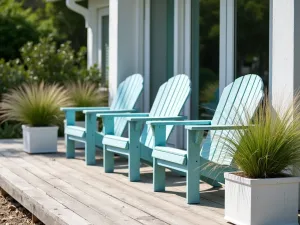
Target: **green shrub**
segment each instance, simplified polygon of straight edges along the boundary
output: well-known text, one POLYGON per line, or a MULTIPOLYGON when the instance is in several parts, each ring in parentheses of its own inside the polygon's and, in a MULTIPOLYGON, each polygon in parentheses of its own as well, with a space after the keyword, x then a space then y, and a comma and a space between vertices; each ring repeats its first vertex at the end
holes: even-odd
POLYGON ((86 50, 84 47, 77 53, 72 49, 69 42, 67 42, 58 46, 51 37, 47 38, 42 38, 39 43, 35 44, 31 42, 26 43, 21 49, 21 59, 12 60, 7 62, 4 59, 0 60, 0 100, 3 93, 5 93, 11 88, 13 88, 25 82, 29 83, 35 81, 42 82, 63 84, 67 82, 76 81, 99 83, 101 79, 100 72, 96 65, 87 70, 86 57, 86 50))
POLYGON ((18 124, 13 123, 5 122, 0 125, 0 139, 5 139, 20 138, 22 137, 22 133, 21 124, 17 123, 18 124))
POLYGON ((37 42, 39 38, 39 33, 32 23, 25 21, 23 17, 19 16, 9 17, 11 16, 4 16, 0 14, 0 58, 4 58, 6 60, 15 59, 20 57, 19 49, 28 41, 37 42))
POLYGON ((233 158, 235 163, 239 169, 243 172, 244 176, 251 178, 268 178, 282 176, 282 171, 292 167, 299 167, 300 159, 300 114, 298 113, 299 105, 296 103, 287 108, 280 106, 273 108, 267 99, 264 104, 260 107, 258 112, 250 122, 249 127, 245 130, 237 130, 232 137, 225 138, 225 145, 233 158))
POLYGON ((29 76, 30 80, 40 81, 44 81, 48 83, 58 83, 62 84, 68 81, 91 81, 99 83, 100 81, 100 75, 99 71, 96 66, 96 65, 89 70, 87 70, 86 57, 86 50, 87 49, 83 48, 77 53, 72 49, 70 41, 57 46, 51 37, 41 38, 39 43, 35 44, 30 42, 25 45, 21 48, 21 52, 22 60, 29 76))
POLYGON ((65 106, 70 106, 70 101, 67 92, 64 88, 55 84, 47 85, 42 82, 40 84, 36 83, 32 84, 25 84, 4 94, 0 112, 1 116, 0 117, 3 121, 8 121, 8 120, 21 122, 21 123, 32 126, 46 126, 57 125, 61 123, 65 115, 60 111, 60 107, 65 106))
POLYGON ((23 65, 20 62, 20 60, 12 60, 8 62, 5 62, 4 59, 0 59, 0 98, 1 100, 1 95, 2 93, 6 93, 9 89, 14 88, 27 81, 28 81, 28 77, 23 65))

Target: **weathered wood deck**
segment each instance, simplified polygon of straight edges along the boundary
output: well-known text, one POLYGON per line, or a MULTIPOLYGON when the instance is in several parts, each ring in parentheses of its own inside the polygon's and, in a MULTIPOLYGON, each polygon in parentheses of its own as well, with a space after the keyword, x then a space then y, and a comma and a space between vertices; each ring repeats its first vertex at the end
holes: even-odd
POLYGON ((86 166, 83 159, 84 153, 81 149, 76 152, 76 159, 65 159, 63 140, 59 142, 59 150, 58 154, 30 155, 22 152, 22 140, 0 140, 0 186, 14 198, 46 224, 72 224, 76 225, 95 224, 119 224, 123 225, 146 224, 176 224, 180 225, 199 224, 205 225, 228 224, 224 220, 224 189, 215 189, 204 183, 200 183, 201 193, 201 205, 187 205, 185 201, 185 178, 169 173, 167 175, 167 193, 153 193, 152 188, 152 167, 144 166, 141 171, 141 182, 132 183, 128 182, 126 159, 117 159, 117 168, 114 174, 104 174, 101 157, 99 151, 96 166, 86 166))

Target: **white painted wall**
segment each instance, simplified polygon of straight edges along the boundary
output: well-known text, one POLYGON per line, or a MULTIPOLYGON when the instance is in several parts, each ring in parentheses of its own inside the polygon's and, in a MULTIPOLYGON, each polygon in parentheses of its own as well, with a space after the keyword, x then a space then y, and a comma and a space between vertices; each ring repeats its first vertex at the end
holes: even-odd
POLYGON ((89 6, 89 11, 90 21, 89 25, 87 28, 87 62, 89 68, 95 64, 98 64, 98 56, 97 52, 99 47, 98 44, 98 23, 97 8, 90 8, 89 6))
POLYGON ((116 93, 118 85, 127 77, 135 73, 139 73, 143 74, 144 63, 143 46, 143 37, 144 33, 143 26, 143 1, 137 0, 110 0, 109 5, 110 24, 109 37, 110 48, 109 57, 109 83, 110 101, 116 93))
POLYGON ((274 105, 279 104, 284 102, 288 105, 292 103, 295 90, 300 87, 300 13, 299 15, 300 7, 300 0, 271 0, 270 3, 270 79, 270 98, 274 105))
POLYGON ((88 7, 90 19, 90 23, 88 28, 87 41, 87 47, 88 53, 87 55, 88 67, 94 66, 92 65, 97 64, 101 67, 101 61, 100 63, 101 57, 101 47, 102 49, 101 42, 101 30, 98 30, 101 28, 101 24, 99 24, 99 12, 101 12, 101 9, 107 8, 109 5, 109 0, 89 0, 88 3, 88 7))

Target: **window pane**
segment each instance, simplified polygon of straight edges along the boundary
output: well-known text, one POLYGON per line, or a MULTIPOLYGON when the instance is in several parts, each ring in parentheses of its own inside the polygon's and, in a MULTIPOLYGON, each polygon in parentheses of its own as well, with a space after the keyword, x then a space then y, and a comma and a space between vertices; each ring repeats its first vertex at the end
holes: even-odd
POLYGON ((213 115, 218 102, 219 92, 219 48, 220 6, 220 0, 200 0, 200 9, 199 16, 200 14, 199 27, 199 37, 200 43, 199 47, 200 55, 199 63, 200 67, 199 71, 199 117, 202 119, 210 119, 213 115))
POLYGON ((269 0, 236 0, 236 55, 235 53, 236 61, 236 77, 238 77, 246 74, 253 73, 260 75, 264 81, 266 87, 268 87, 269 67, 269 0))

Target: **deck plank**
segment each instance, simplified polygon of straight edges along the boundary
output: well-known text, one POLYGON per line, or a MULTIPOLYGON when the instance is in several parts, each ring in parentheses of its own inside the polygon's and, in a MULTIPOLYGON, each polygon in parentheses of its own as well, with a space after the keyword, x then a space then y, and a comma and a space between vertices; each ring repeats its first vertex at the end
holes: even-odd
MULTIPOLYGON (((42 171, 38 168, 35 168, 27 163, 15 157, 13 160, 7 156, 6 158, 0 157, 0 164, 4 166, 17 175, 28 181, 33 186, 43 191, 48 195, 63 205, 68 208, 72 208, 72 210, 80 216, 88 221, 92 224, 97 224, 101 219, 102 224, 106 225, 110 225, 115 224, 111 220, 100 214, 86 205, 83 204, 75 199, 71 197, 54 186, 53 183, 57 182, 57 179, 53 178, 48 182, 41 178, 28 171, 28 167, 35 170, 36 174, 42 171), (15 167, 16 164, 21 167, 15 167)), ((43 176, 48 177, 44 172, 43 176)))
POLYGON ((7 152, 3 154, 8 158, 12 160, 16 163, 22 166, 23 164, 23 168, 41 179, 43 179, 47 182, 51 183, 56 189, 58 189, 81 202, 87 206, 97 211, 97 212, 113 221, 114 224, 125 224, 127 223, 135 225, 136 224, 149 224, 154 222, 157 224, 163 224, 165 223, 160 223, 153 217, 131 206, 119 201, 115 199, 110 196, 103 193, 98 190, 93 190, 87 185, 83 185, 78 181, 76 177, 71 176, 70 175, 69 171, 58 169, 60 166, 54 169, 46 165, 39 160, 32 160, 34 156, 29 156, 25 153, 20 153, 19 155, 21 158, 12 157, 12 152, 7 152), (68 181, 73 177, 72 182, 67 183, 63 180, 67 180, 68 181))
POLYGON ((25 202, 19 202, 27 205, 30 212, 35 204, 43 206, 47 202, 40 200, 39 204, 36 199, 38 194, 53 199, 44 211, 45 215, 37 215, 38 218, 43 217, 47 224, 143 224, 147 225, 154 224, 164 225, 169 224, 201 224, 210 225, 227 224, 224 218, 224 188, 216 189, 204 183, 200 183, 201 201, 200 205, 188 205, 185 201, 185 178, 168 172, 166 193, 152 192, 152 167, 143 165, 141 169, 141 182, 128 182, 127 163, 124 159, 116 160, 115 173, 105 174, 102 165, 102 156, 97 151, 97 166, 86 166, 84 160, 84 151, 76 151, 76 159, 66 159, 64 153, 65 151, 63 141, 59 141, 59 150, 58 154, 32 155, 23 152, 22 142, 18 140, 0 140, 0 186, 4 185, 3 189, 10 188, 11 183, 4 184, 2 180, 6 181, 3 171, 17 177, 21 180, 19 186, 14 187, 19 193, 19 198, 23 198, 25 202), (57 219, 60 214, 53 210, 57 204, 61 207, 61 211, 66 215, 73 214, 84 222, 76 223, 70 217, 68 222, 64 216, 57 219), (29 195, 24 195, 22 188, 24 182, 25 191, 29 190, 29 195), (28 205, 28 198, 33 206, 28 205), (53 219, 56 223, 47 221, 53 219))
MULTIPOLYGON (((140 182, 132 183, 128 182, 127 176, 124 176, 117 173, 113 174, 106 174, 96 166, 90 167, 85 167, 83 161, 65 159, 64 157, 55 157, 55 161, 61 162, 61 167, 69 167, 73 169, 70 173, 77 171, 77 178, 78 176, 78 172, 81 171, 83 175, 89 174, 94 178, 89 182, 97 185, 95 186, 102 186, 103 183, 98 184, 100 177, 102 182, 106 183, 104 184, 113 183, 107 191, 111 193, 115 188, 115 183, 122 181, 123 185, 129 186, 130 189, 134 188, 135 189, 156 197, 154 201, 158 204, 163 206, 160 201, 163 200, 174 207, 178 206, 182 209, 188 210, 188 212, 184 211, 180 213, 181 217, 186 217, 181 214, 187 215, 186 221, 192 220, 192 223, 197 223, 201 218, 205 221, 207 218, 211 221, 209 223, 216 222, 220 224, 225 224, 223 217, 224 210, 216 207, 221 207, 220 205, 203 199, 200 205, 187 205, 185 202, 185 198, 178 198, 177 194, 172 194, 172 190, 168 193, 154 193, 152 190, 152 185, 149 185, 149 179, 145 182, 140 182), (218 212, 219 216, 216 214, 218 212), (99 176, 100 173, 102 176, 99 176), (191 219, 195 217, 195 219, 191 219)), ((44 157, 37 156, 41 160, 47 163, 47 159, 44 157)), ((82 177, 86 182, 88 182, 86 178, 82 177)), ((118 196, 118 192, 116 192, 114 196, 118 196)), ((174 212, 174 208, 172 211, 170 208, 170 211, 174 212)), ((182 193, 185 194, 185 189, 182 193)), ((166 206, 165 209, 170 207, 166 206)), ((151 182, 152 184, 152 177, 151 182)))
MULTIPOLYGON (((126 160, 122 159, 116 162, 116 164, 120 163, 122 164, 116 165, 115 173, 111 174, 105 174, 102 170, 98 171, 97 167, 102 167, 102 161, 98 155, 97 162, 97 166, 90 169, 82 166, 85 162, 76 160, 82 156, 79 156, 71 162, 67 159, 58 155, 55 155, 55 159, 60 162, 64 165, 83 172, 93 175, 100 173, 108 178, 113 179, 117 181, 121 181, 134 188, 136 188, 153 195, 160 195, 157 197, 170 201, 170 196, 181 196, 181 198, 171 198, 175 201, 173 203, 183 207, 188 207, 195 208, 199 207, 208 209, 218 213, 223 217, 224 213, 224 188, 216 189, 205 183, 201 182, 201 188, 200 186, 201 196, 201 205, 189 205, 185 204, 185 197, 186 191, 185 178, 180 176, 169 173, 166 180, 167 188, 166 186, 167 193, 154 193, 152 187, 152 167, 147 166, 141 168, 141 182, 135 183, 128 183, 128 175, 127 171, 126 160), (179 182, 182 185, 178 185, 179 182)), ((196 209, 197 212, 200 209, 196 209)))
POLYGON ((168 210, 170 207, 172 210, 172 205, 161 205, 162 204, 159 199, 155 199, 151 196, 145 196, 139 191, 120 183, 113 180, 109 180, 105 177, 100 175, 101 179, 96 179, 83 173, 79 171, 68 168, 61 164, 56 161, 48 161, 48 163, 44 165, 40 162, 44 161, 37 157, 26 159, 32 161, 37 160, 33 163, 38 163, 40 167, 41 167, 49 173, 53 174, 53 175, 62 179, 68 183, 80 186, 84 190, 90 193, 95 194, 103 192, 112 197, 122 202, 142 210, 145 210, 152 215, 168 224, 197 224, 199 223, 189 222, 190 218, 179 218, 176 215, 178 210, 174 210, 170 213, 168 210), (55 167, 56 168, 60 167, 59 171, 51 169, 55 167), (156 207, 159 205, 162 207, 160 208, 156 207))
POLYGON ((13 173, 8 169, 7 169, 2 166, 0 168, 0 184, 3 189, 21 204, 46 224, 62 225, 74 225, 78 224, 87 225, 91 225, 86 220, 79 216, 69 209, 65 207, 42 191, 28 183, 22 178, 13 173))

